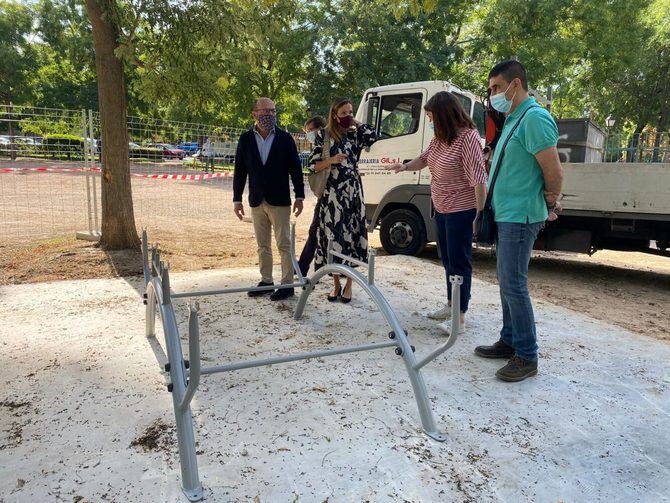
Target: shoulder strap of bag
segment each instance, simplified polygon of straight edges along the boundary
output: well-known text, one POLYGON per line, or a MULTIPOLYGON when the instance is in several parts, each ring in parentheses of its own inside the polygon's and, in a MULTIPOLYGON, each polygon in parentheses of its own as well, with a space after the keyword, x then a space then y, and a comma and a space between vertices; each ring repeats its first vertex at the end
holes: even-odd
POLYGON ((323 160, 327 160, 331 157, 330 150, 330 136, 328 132, 327 128, 324 127, 323 130, 324 135, 323 148, 322 156, 323 160))
POLYGON ((530 110, 538 106, 532 106, 525 110, 519 119, 515 123, 505 141, 502 145, 496 148, 501 148, 501 152, 496 164, 494 171, 493 177, 490 184, 488 193, 485 201, 484 208, 491 208, 492 204, 492 199, 495 183, 499 174, 500 169, 502 161, 505 151, 507 145, 512 136, 526 114, 530 110))

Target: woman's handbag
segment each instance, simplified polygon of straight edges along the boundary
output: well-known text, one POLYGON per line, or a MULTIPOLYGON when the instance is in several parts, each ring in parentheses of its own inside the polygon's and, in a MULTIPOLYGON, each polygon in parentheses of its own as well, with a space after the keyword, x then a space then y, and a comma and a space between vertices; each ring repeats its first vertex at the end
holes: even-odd
POLYGON ((490 246, 494 244, 497 230, 496 225, 494 212, 492 208, 492 197, 494 188, 500 169, 506 146, 518 126, 528 111, 534 107, 527 108, 515 124, 507 137, 505 142, 501 147, 501 153, 497 161, 492 180, 489 186, 489 190, 483 208, 479 213, 475 221, 474 241, 477 245, 486 246, 490 246))
MULTIPOLYGON (((330 166, 327 166, 326 168, 320 171, 316 171, 308 173, 308 182, 311 190, 317 198, 320 198, 323 194, 325 190, 327 182, 331 172, 330 166)), ((330 157, 330 138, 326 129, 324 128, 323 156, 323 161, 327 161, 330 157)))

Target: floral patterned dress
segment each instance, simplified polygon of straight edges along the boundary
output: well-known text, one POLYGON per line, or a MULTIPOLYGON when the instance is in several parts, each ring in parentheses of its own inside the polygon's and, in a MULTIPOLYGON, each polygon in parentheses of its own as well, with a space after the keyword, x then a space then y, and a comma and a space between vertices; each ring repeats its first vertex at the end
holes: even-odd
MULTIPOLYGON (((315 271, 326 264, 329 243, 333 242, 333 250, 361 261, 367 262, 367 251, 368 245, 362 185, 357 163, 360 151, 374 143, 377 138, 374 129, 369 125, 364 124, 348 131, 337 145, 330 139, 330 153, 331 157, 339 153, 347 154, 347 158, 341 164, 331 165, 331 173, 322 196, 318 203, 320 207, 315 258, 315 271)), ((317 133, 313 150, 309 159, 309 167, 314 171, 314 164, 323 159, 324 138, 323 129, 317 133)), ((333 262, 342 263, 341 259, 334 257, 333 262)))

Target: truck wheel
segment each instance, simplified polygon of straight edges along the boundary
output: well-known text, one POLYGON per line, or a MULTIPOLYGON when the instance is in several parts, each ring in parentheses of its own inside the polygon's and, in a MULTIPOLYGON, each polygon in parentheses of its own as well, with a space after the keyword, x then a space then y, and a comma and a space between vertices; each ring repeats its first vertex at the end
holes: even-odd
POLYGON ((422 251, 426 244, 426 232, 424 224, 420 216, 416 213, 407 209, 397 209, 384 216, 381 222, 380 229, 380 237, 383 248, 390 254, 416 255, 422 251))

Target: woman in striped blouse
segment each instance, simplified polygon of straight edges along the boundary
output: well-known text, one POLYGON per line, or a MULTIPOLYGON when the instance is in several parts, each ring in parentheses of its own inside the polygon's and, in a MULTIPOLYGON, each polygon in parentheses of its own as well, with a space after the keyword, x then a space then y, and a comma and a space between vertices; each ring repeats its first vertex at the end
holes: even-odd
MULTIPOLYGON (((486 198, 487 175, 485 170, 480 137, 475 125, 455 96, 448 92, 439 92, 428 101, 424 108, 435 135, 429 146, 420 156, 408 163, 389 166, 394 172, 420 170, 428 165, 431 175, 431 198, 435 213, 439 247, 447 278, 448 304, 427 315, 433 319, 449 320, 451 312, 451 289, 449 275, 461 275, 464 279, 460 292, 461 302, 461 330, 465 329, 465 318, 470 298, 472 270, 471 258, 472 254, 473 225, 477 212, 482 209, 486 198)), ((445 321, 438 325, 442 330, 449 332, 451 324, 445 321)))

